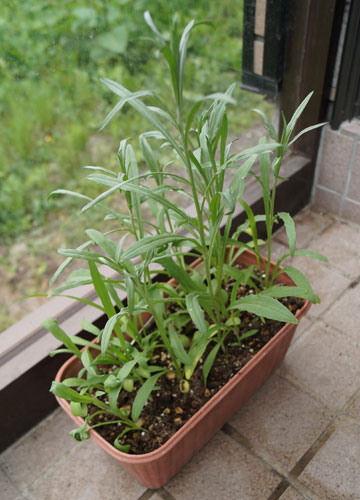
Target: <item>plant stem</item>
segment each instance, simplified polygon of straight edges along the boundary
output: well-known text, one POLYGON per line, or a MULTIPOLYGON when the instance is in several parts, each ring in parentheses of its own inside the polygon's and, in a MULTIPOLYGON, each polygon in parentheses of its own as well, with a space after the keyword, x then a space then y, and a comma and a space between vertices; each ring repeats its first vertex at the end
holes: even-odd
POLYGON ((271 261, 271 255, 272 235, 273 225, 275 221, 274 217, 274 213, 277 183, 279 171, 282 163, 282 155, 281 153, 277 155, 275 160, 276 164, 276 168, 274 174, 272 193, 271 195, 270 210, 269 216, 267 218, 267 258, 265 278, 265 286, 268 287, 269 285, 270 265, 271 261))

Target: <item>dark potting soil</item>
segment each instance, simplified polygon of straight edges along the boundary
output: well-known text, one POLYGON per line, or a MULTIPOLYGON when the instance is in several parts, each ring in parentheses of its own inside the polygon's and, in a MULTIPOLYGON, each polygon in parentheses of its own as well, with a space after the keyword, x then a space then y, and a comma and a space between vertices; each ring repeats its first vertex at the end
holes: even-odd
MULTIPOLYGON (((283 327, 284 323, 272 320, 267 320, 263 324, 260 319, 251 313, 243 312, 240 317, 242 323, 237 327, 239 336, 252 329, 258 329, 257 333, 243 340, 238 343, 235 334, 229 334, 226 340, 226 352, 219 351, 208 377, 207 386, 204 386, 202 367, 209 351, 206 352, 200 361, 191 379, 190 389, 186 394, 180 391, 179 382, 172 372, 160 377, 157 383, 160 389, 152 393, 146 404, 138 422, 143 430, 130 431, 120 440, 121 444, 131 446, 129 453, 137 455, 154 451, 162 445, 181 427, 218 391, 283 327)), ((123 428, 120 424, 115 423, 97 427, 97 431, 105 439, 112 444, 123 428)), ((121 391, 118 402, 118 407, 131 410, 131 406, 136 394, 136 383, 132 392, 121 391)), ((293 314, 305 304, 303 299, 292 297, 280 300, 293 314)), ((171 362, 165 352, 156 351, 154 362, 157 366, 171 367, 171 362)), ((106 421, 116 420, 116 417, 100 415, 91 420, 90 425, 106 421)))

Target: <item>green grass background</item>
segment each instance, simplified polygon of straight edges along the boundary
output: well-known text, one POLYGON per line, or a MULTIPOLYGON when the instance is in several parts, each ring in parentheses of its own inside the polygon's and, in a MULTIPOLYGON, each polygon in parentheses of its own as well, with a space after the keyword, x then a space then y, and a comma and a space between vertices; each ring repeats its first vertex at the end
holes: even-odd
MULTIPOLYGON (((3 2, 0 14, 0 264, 3 282, 12 284, 14 297, 46 288, 44 283, 61 259, 50 265, 51 257, 56 251, 55 245, 78 245, 83 239, 83 228, 101 226, 101 214, 89 211, 85 220, 78 216, 79 203, 70 198, 46 199, 53 189, 84 190, 85 165, 101 165, 108 168, 116 165, 115 155, 120 140, 126 137, 134 138, 149 127, 128 107, 99 134, 98 127, 117 99, 100 82, 101 77, 112 78, 132 90, 153 89, 166 98, 169 93, 169 82, 166 69, 148 38, 152 34, 143 19, 144 10, 149 10, 159 29, 165 33, 174 12, 178 12, 182 27, 192 19, 213 21, 214 28, 200 25, 192 34, 189 49, 189 61, 186 68, 186 90, 189 98, 224 90, 234 81, 240 81, 242 44, 243 0, 196 0, 94 0, 90 1, 72 0, 53 1, 31 0, 16 0, 3 2), (24 278, 24 272, 30 279, 24 281, 25 290, 19 291, 18 279, 24 278), (24 264, 29 259, 22 272, 20 262, 24 264)), ((268 112, 272 107, 259 96, 238 89, 236 93, 237 106, 230 111, 230 128, 236 135, 251 126, 256 117, 249 109, 255 106, 268 112)), ((20 313, 11 313, 3 305, 0 309, 0 331, 17 319, 20 313)), ((86 183, 86 195, 96 195, 95 186, 92 192, 86 183)))

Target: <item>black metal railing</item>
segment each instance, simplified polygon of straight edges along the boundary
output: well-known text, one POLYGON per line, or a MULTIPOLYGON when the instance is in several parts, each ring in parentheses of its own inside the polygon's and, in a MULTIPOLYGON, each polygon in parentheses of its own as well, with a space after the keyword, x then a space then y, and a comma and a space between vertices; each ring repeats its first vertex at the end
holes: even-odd
POLYGON ((360 4, 359 0, 351 0, 343 48, 341 55, 341 61, 338 79, 336 89, 336 93, 330 122, 333 129, 337 129, 343 121, 348 120, 360 115, 360 4))
POLYGON ((288 2, 284 0, 244 0, 244 7, 243 55, 242 66, 242 87, 248 90, 266 94, 270 96, 277 96, 280 90, 282 79, 287 22, 286 19, 288 2))

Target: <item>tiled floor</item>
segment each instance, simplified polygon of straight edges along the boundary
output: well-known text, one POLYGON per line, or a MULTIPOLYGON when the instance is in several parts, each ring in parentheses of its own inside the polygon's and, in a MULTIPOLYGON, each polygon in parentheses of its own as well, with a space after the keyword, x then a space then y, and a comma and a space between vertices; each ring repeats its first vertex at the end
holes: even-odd
MULTIPOLYGON (((297 265, 305 271, 322 301, 321 305, 312 307, 308 316, 301 322, 290 350, 282 366, 195 458, 172 480, 163 488, 154 492, 142 486, 91 442, 77 443, 66 434, 74 425, 59 409, 0 456, 0 500, 148 500, 195 500, 199 499, 288 500, 306 499, 337 500, 360 500, 360 227, 336 220, 307 208, 296 217, 298 232, 298 248, 307 248, 325 253, 332 261, 328 264, 297 258, 297 265)), ((275 254, 281 254, 286 242, 285 232, 276 234, 275 254)))

